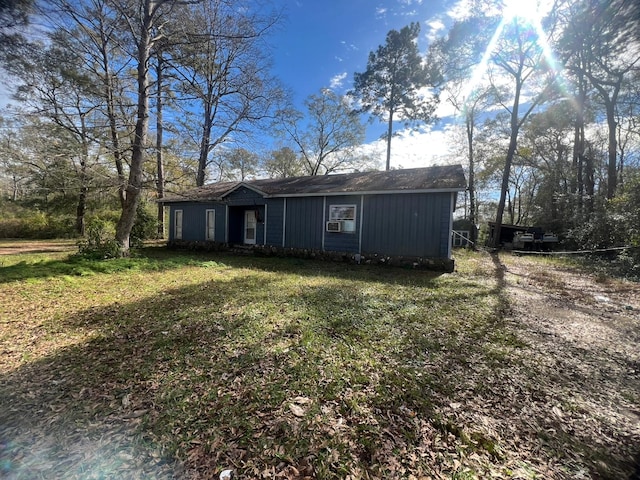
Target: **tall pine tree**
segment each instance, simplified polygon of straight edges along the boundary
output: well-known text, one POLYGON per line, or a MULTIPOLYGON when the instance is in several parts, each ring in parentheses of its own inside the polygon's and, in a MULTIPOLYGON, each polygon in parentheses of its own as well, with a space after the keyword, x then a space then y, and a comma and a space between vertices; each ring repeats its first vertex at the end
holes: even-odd
POLYGON ((354 74, 354 89, 350 94, 361 102, 363 112, 368 112, 381 119, 387 121, 387 131, 386 135, 387 147, 386 170, 390 169, 391 142, 394 118, 409 124, 418 121, 428 122, 431 118, 437 102, 437 97, 424 94, 424 88, 434 84, 435 74, 424 62, 419 52, 417 41, 420 30, 419 23, 412 23, 399 31, 391 30, 387 35, 385 45, 380 45, 375 52, 370 52, 366 72, 354 74))

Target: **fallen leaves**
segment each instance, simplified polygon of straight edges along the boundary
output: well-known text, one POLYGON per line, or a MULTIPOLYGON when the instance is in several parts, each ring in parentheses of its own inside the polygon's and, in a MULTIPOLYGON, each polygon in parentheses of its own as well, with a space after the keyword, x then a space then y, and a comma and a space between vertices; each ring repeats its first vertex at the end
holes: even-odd
POLYGON ((232 469, 234 478, 333 479, 563 478, 595 475, 624 478, 624 463, 640 440, 637 424, 640 409, 638 367, 638 288, 627 285, 619 296, 614 282, 606 284, 608 302, 594 312, 594 294, 586 279, 559 271, 548 277, 549 265, 509 264, 504 289, 499 289, 490 257, 475 256, 459 261, 460 273, 438 277, 411 271, 358 268, 274 259, 232 259, 226 263, 189 260, 164 273, 106 274, 79 278, 72 285, 61 279, 38 283, 0 284, 2 343, 0 390, 2 437, 12 439, 1 447, 0 460, 35 473, 81 472, 74 478, 90 478, 99 468, 115 477, 206 479, 232 469), (182 463, 184 470, 167 460, 167 456, 182 463), (115 301, 124 284, 127 294, 115 301))
POLYGON ((306 397, 298 396, 292 400, 292 403, 289 403, 289 409, 294 416, 301 418, 305 416, 306 410, 305 406, 311 405, 312 400, 306 397))

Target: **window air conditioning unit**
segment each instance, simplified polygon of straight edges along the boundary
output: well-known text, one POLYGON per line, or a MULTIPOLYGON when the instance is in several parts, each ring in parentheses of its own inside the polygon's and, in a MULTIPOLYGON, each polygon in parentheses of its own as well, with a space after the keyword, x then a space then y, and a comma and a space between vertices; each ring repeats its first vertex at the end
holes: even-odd
POLYGON ((329 232, 341 232, 342 228, 342 223, 339 221, 328 221, 326 224, 326 231, 329 232))

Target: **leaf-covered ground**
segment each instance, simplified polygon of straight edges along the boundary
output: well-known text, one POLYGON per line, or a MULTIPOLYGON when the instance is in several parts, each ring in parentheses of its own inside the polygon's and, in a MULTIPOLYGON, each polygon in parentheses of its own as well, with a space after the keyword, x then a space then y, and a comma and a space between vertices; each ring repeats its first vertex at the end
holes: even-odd
POLYGON ((334 479, 629 478, 639 474, 640 431, 640 286, 592 276, 544 260, 459 252, 455 274, 284 259, 174 253, 155 248, 136 258, 99 263, 68 257, 68 253, 14 253, 0 257, 0 477, 15 479, 50 478, 216 478, 223 469, 233 469, 236 478, 334 479))

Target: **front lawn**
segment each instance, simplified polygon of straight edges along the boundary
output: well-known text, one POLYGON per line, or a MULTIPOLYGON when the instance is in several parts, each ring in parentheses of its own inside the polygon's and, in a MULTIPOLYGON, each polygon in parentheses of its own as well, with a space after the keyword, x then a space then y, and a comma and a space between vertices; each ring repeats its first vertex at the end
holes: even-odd
POLYGON ((569 478, 576 472, 621 472, 618 458, 591 458, 577 442, 575 451, 559 451, 569 434, 535 437, 535 426, 523 425, 514 399, 496 397, 504 394, 529 399, 538 393, 534 372, 524 372, 522 350, 526 345, 506 317, 510 308, 500 264, 487 255, 460 252, 454 274, 286 259, 171 252, 152 247, 136 258, 96 262, 59 255, 52 259, 4 256, 0 275, 0 404, 7 406, 0 411, 0 468, 11 478, 104 478, 150 478, 154 477, 215 478, 222 469, 232 469, 239 478, 523 478, 569 478), (481 398, 496 402, 491 415, 459 416, 481 398), (512 370, 531 380, 530 384, 509 385, 512 370), (505 379, 504 393, 487 390, 498 379, 505 379), (509 421, 516 430, 502 429, 509 421), (610 463, 598 470, 596 462, 610 463))

